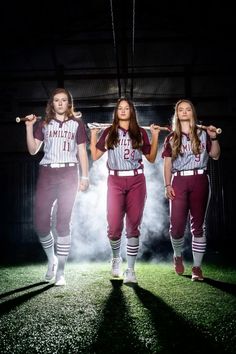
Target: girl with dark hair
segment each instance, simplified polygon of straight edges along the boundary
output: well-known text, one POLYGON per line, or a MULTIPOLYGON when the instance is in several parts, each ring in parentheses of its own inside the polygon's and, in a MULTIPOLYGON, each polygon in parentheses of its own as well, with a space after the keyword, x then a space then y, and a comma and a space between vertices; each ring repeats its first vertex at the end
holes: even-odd
POLYGON ((156 158, 158 147, 159 126, 150 125, 150 129, 152 136, 151 144, 145 130, 138 125, 135 109, 133 103, 126 98, 118 99, 114 112, 113 121, 111 127, 105 129, 97 142, 97 136, 99 129, 91 129, 91 142, 90 146, 92 159, 97 161, 107 150, 108 154, 107 166, 108 170, 107 213, 108 231, 108 236, 112 252, 112 276, 117 277, 121 276, 121 259, 120 254, 121 238, 124 222, 126 216, 127 257, 128 267, 124 274, 124 283, 137 283, 134 267, 139 248, 139 243, 140 229, 146 197, 146 183, 143 169, 142 154, 146 157, 149 162, 154 163, 156 158))
POLYGON ((55 279, 55 285, 61 286, 66 284, 64 273, 65 265, 69 254, 71 243, 70 224, 72 211, 78 188, 82 191, 86 190, 89 184, 88 173, 88 160, 86 147, 87 139, 85 128, 82 120, 77 118, 73 108, 73 102, 72 97, 68 90, 61 88, 57 88, 52 93, 46 108, 46 115, 45 120, 40 121, 33 130, 33 126, 36 121, 36 116, 32 114, 27 116, 26 125, 26 134, 28 151, 31 155, 35 155, 43 144, 44 155, 40 162, 39 173, 36 189, 34 216, 34 225, 41 244, 46 254, 48 261, 48 268, 45 277, 46 282, 55 279), (52 231, 51 215, 56 202, 57 209, 55 230, 52 231), (56 243, 56 256, 54 252, 54 235, 56 243))

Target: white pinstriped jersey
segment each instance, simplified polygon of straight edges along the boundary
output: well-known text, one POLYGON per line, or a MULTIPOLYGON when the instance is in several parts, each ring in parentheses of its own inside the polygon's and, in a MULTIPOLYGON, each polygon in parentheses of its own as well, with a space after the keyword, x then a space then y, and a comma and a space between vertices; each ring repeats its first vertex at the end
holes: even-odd
POLYGON ((41 161, 40 160, 40 165, 55 163, 69 163, 73 162, 76 163, 78 162, 77 155, 78 150, 77 145, 87 142, 87 138, 84 125, 82 121, 74 118, 71 118, 66 121, 62 122, 56 119, 52 119, 47 125, 44 121, 40 121, 34 132, 34 137, 39 140, 44 142, 44 155, 41 161))
MULTIPOLYGON (((209 152, 211 143, 209 137, 205 131, 201 131, 199 134, 199 138, 201 142, 201 153, 197 155, 193 154, 191 146, 191 142, 189 138, 186 134, 182 133, 182 141, 181 152, 176 159, 172 161, 172 173, 179 171, 187 170, 200 169, 207 169, 207 165, 209 157, 209 152)), ((171 139, 173 132, 166 137, 163 148, 162 157, 172 157, 171 144, 171 139)))
MULTIPOLYGON (((107 165, 109 169, 116 170, 132 170, 140 168, 143 168, 142 158, 142 154, 146 155, 150 153, 151 145, 147 134, 145 130, 140 127, 143 141, 143 145, 141 150, 132 148, 132 142, 129 135, 128 131, 119 127, 118 132, 119 138, 119 142, 117 146, 112 149, 108 149, 108 156, 107 165)), ((106 151, 105 142, 110 128, 107 128, 102 134, 96 146, 100 151, 106 151)))

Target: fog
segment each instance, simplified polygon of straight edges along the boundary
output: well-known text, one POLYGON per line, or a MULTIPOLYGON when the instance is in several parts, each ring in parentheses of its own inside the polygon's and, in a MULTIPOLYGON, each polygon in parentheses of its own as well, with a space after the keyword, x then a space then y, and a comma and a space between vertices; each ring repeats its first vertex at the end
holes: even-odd
MULTIPOLYGON (((85 192, 79 192, 76 199, 72 217, 72 247, 70 255, 71 259, 79 261, 94 260, 109 260, 111 256, 110 244, 107 235, 106 205, 107 185, 107 178, 108 172, 106 164, 107 158, 106 152, 99 160, 91 163, 90 174, 90 184, 89 189, 85 192)), ((149 163, 143 156, 144 168, 144 172, 146 177, 147 191, 147 197, 143 217, 141 228, 140 247, 138 258, 142 259, 145 255, 149 254, 149 258, 153 259, 157 259, 161 258, 160 250, 154 248, 158 245, 158 241, 164 240, 168 243, 169 238, 168 231, 168 208, 164 193, 162 170, 163 162, 159 152, 154 164, 149 163)), ((122 236, 121 254, 124 259, 126 258, 125 252, 126 240, 124 229, 122 236)))

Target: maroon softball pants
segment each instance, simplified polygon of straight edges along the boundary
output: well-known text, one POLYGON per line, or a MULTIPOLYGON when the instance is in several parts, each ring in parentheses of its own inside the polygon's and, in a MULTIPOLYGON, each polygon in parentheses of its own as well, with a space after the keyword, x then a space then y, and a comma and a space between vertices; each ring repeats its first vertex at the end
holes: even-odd
POLYGON ((55 168, 40 166, 38 179, 36 189, 34 215, 34 223, 35 229, 39 236, 45 236, 49 234, 51 229, 51 219, 54 202, 57 201, 56 226, 55 226, 58 236, 66 236, 70 234, 70 223, 72 211, 78 188, 78 173, 77 166, 69 167, 55 168))
POLYGON ((172 186, 174 189, 176 195, 174 199, 170 203, 170 235, 175 239, 183 237, 185 231, 188 215, 190 218, 190 227, 192 235, 196 237, 202 237, 204 232, 205 224, 205 220, 209 197, 209 182, 208 177, 205 173, 201 175, 185 176, 175 176, 172 182, 172 186))
POLYGON ((140 225, 142 220, 146 197, 146 182, 144 174, 140 174, 140 175, 124 177, 125 176, 118 176, 108 175, 107 207, 108 236, 112 240, 120 239, 124 225, 124 217, 126 224, 126 237, 138 237, 140 234, 140 225))

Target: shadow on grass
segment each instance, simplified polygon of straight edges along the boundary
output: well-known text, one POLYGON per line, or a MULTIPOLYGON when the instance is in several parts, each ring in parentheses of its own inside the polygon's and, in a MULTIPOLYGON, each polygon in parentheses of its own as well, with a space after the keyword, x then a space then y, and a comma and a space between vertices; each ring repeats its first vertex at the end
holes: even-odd
POLYGON ((158 337, 158 341, 163 349, 156 352, 159 354, 165 354, 179 352, 183 354, 195 354, 205 352, 212 352, 216 354, 230 353, 224 350, 223 346, 206 337, 195 327, 190 323, 186 321, 169 307, 159 298, 148 291, 137 285, 133 287, 136 294, 143 305, 149 312, 154 324, 158 337))
MULTIPOLYGON (((201 281, 200 283, 205 283, 209 285, 219 289, 223 291, 232 295, 236 296, 236 284, 223 282, 221 281, 216 280, 209 278, 204 277, 204 281, 203 282, 201 281)), ((191 276, 189 275, 182 275, 180 276, 185 277, 191 279, 191 276)))
MULTIPOLYGON (((10 311, 15 308, 15 307, 20 305, 43 292, 49 289, 55 285, 46 283, 48 285, 44 286, 44 287, 30 292, 19 296, 15 298, 11 299, 8 300, 0 304, 0 316, 10 311)), ((29 286, 30 288, 34 286, 38 286, 40 283, 36 283, 31 286, 29 286)), ((21 288, 21 290, 24 290, 27 288, 28 290, 28 287, 24 287, 26 288, 21 288)), ((40 282, 42 283, 40 284, 46 284, 44 283, 46 282, 40 282)), ((19 290, 20 292, 19 288, 15 290, 19 290)), ((5 295, 7 294, 6 292, 5 295)))
POLYGON ((124 295, 122 291, 123 280, 116 279, 118 280, 111 280, 112 285, 112 289, 110 294, 105 305, 103 312, 103 322, 101 322, 100 327, 97 333, 97 339, 92 345, 90 349, 89 353, 97 353, 95 354, 104 353, 137 353, 135 354, 147 353, 147 350, 141 342, 139 342, 137 336, 136 337, 132 325, 132 320, 129 316, 129 309, 127 308, 126 301, 124 295))
POLYGON ((0 299, 3 298, 4 298, 15 293, 27 290, 31 288, 36 287, 42 285, 48 284, 49 283, 45 281, 41 281, 41 282, 36 283, 28 285, 28 286, 23 287, 12 290, 4 293, 0 294, 0 299))
POLYGON ((204 282, 211 286, 212 286, 230 294, 236 296, 236 284, 230 283, 228 283, 212 279, 208 278, 204 278, 204 282))

